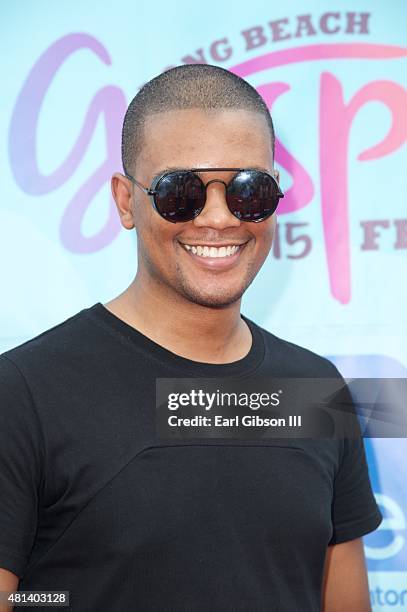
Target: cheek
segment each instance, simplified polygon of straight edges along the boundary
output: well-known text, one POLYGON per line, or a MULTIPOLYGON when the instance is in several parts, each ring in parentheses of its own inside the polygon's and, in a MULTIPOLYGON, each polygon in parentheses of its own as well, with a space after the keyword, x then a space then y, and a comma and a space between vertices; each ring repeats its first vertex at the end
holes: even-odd
POLYGON ((176 225, 160 219, 152 212, 144 215, 137 227, 137 236, 141 253, 144 257, 158 268, 167 272, 172 268, 175 256, 175 249, 176 247, 174 238, 176 231, 176 225))
POLYGON ((270 249, 272 244, 276 226, 276 219, 273 214, 272 218, 256 225, 253 234, 255 235, 256 241, 257 252, 262 256, 267 255, 270 249))
POLYGON ((143 203, 142 205, 138 204, 136 206, 135 213, 136 227, 138 239, 140 243, 141 248, 148 251, 151 257, 158 255, 167 247, 168 243, 171 239, 167 234, 171 235, 171 227, 166 227, 174 225, 162 220, 154 210, 150 203, 148 206, 143 203))

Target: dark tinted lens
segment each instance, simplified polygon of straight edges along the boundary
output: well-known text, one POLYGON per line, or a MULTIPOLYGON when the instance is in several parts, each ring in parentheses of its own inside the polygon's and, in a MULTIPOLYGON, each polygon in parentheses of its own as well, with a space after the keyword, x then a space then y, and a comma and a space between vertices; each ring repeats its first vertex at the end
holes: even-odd
POLYGON ((247 221, 260 221, 265 219, 275 212, 279 199, 279 191, 278 186, 271 176, 263 172, 252 170, 245 170, 237 174, 228 185, 227 192, 227 203, 230 210, 237 218, 247 221))
POLYGON ((163 218, 173 222, 179 222, 191 220, 197 216, 204 207, 205 199, 205 187, 199 176, 191 172, 173 172, 164 176, 159 182, 156 187, 155 203, 158 211, 163 218))

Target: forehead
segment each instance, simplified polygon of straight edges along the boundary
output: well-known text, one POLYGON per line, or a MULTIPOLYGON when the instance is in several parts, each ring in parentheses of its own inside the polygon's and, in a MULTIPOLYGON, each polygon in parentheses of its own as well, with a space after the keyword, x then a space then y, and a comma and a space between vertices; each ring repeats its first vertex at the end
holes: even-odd
POLYGON ((138 175, 150 178, 154 172, 169 167, 225 167, 260 166, 271 170, 273 166, 271 136, 265 117, 259 113, 240 109, 215 110, 207 111, 200 109, 183 109, 154 114, 147 117, 145 124, 142 149, 137 161, 138 175))

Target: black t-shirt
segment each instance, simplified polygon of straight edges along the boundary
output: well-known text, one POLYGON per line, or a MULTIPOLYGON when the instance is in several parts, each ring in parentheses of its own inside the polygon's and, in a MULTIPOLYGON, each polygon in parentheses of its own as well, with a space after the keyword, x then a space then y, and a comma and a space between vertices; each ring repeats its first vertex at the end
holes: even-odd
POLYGON ((331 441, 298 439, 292 445, 281 439, 245 440, 206 439, 163 442, 157 437, 155 422, 155 385, 157 377, 338 377, 340 373, 328 360, 269 333, 245 317, 253 337, 252 348, 244 358, 229 364, 198 363, 177 355, 155 343, 107 310, 100 302, 0 356, 0 566, 20 576, 19 590, 69 590, 72 612, 229 611, 317 612, 320 608, 322 577, 327 546, 359 537, 374 530, 383 519, 371 490, 362 438, 331 441))

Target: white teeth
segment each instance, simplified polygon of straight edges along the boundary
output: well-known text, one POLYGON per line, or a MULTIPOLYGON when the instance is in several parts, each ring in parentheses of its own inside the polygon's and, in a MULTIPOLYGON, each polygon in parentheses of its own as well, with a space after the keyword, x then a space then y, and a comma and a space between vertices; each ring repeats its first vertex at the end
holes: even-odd
POLYGON ((192 252, 195 256, 196 255, 203 257, 209 257, 213 258, 220 257, 226 257, 234 255, 239 249, 241 245, 234 245, 224 246, 219 248, 215 247, 201 246, 196 246, 184 244, 185 249, 192 252))

